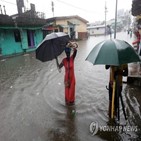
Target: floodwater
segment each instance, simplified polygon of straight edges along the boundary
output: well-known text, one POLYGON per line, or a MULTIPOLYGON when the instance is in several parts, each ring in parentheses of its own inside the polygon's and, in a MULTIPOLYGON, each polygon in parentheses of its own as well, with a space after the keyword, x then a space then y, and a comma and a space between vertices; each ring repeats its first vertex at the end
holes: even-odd
MULTIPOLYGON (((64 94, 64 87, 63 83, 64 75, 64 68, 60 74, 56 67, 55 60, 43 63, 35 59, 34 53, 0 60, 0 141, 87 141, 123 141, 127 140, 132 141, 141 141, 141 136, 141 88, 130 85, 124 84, 122 93, 128 120, 125 121, 122 110, 121 111, 120 127, 125 129, 121 131, 117 130, 112 130, 114 127, 109 120, 107 113, 108 113, 108 92, 105 87, 108 83, 109 71, 105 69, 103 65, 98 65, 94 66, 85 60, 88 54, 94 46, 94 45, 108 37, 101 36, 99 37, 91 37, 87 40, 77 42, 79 45, 77 56, 75 60, 76 90, 76 99, 75 106, 71 106, 69 107, 65 105, 64 94), (98 124, 95 129, 94 123, 98 124)), ((118 33, 117 38, 123 38, 131 43, 131 39, 124 33, 118 33)), ((64 53, 59 56, 59 63, 65 55, 64 53)))

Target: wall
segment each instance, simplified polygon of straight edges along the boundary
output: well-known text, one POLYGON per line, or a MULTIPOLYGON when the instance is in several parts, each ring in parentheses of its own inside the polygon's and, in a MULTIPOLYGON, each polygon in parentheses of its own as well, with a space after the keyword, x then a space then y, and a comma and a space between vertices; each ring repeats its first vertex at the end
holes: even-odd
POLYGON ((76 31, 79 32, 87 32, 87 24, 81 21, 78 21, 78 25, 76 25, 76 31))
POLYGON ((104 35, 105 33, 105 28, 91 28, 93 29, 88 29, 89 33, 89 35, 104 35))
POLYGON ((68 33, 69 32, 68 29, 68 25, 67 21, 69 20, 57 20, 56 23, 56 25, 62 25, 64 29, 63 32, 68 33))
POLYGON ((2 51, 2 55, 10 55, 18 53, 22 53, 23 51, 21 46, 21 42, 15 42, 14 34, 13 30, 7 29, 0 29, 0 43, 2 51))
POLYGON ((41 29, 35 30, 34 29, 35 33, 34 35, 35 47, 33 48, 29 48, 28 46, 27 33, 27 29, 20 29, 21 41, 22 42, 15 42, 14 31, 15 30, 9 29, 0 29, 0 47, 2 50, 1 54, 3 55, 1 56, 11 55, 25 52, 29 52, 35 50, 37 45, 43 40, 43 34, 41 29))
POLYGON ((21 40, 22 48, 25 52, 27 48, 28 50, 28 45, 27 34, 27 30, 26 29, 22 29, 20 30, 21 36, 21 40))
POLYGON ((68 21, 74 24, 75 25, 76 39, 79 38, 77 39, 87 38, 87 24, 83 22, 82 21, 75 18, 70 19, 58 20, 56 22, 57 25, 63 25, 64 27, 64 32, 68 33, 68 35, 70 31, 69 30, 69 26, 67 22, 68 21))
POLYGON ((40 28, 39 30, 36 30, 35 33, 35 45, 37 48, 37 46, 43 39, 43 32, 40 28))
POLYGON ((35 48, 29 48, 25 51, 28 52, 36 50, 36 48, 38 45, 43 39, 43 34, 42 30, 36 30, 34 36, 35 44, 35 48))

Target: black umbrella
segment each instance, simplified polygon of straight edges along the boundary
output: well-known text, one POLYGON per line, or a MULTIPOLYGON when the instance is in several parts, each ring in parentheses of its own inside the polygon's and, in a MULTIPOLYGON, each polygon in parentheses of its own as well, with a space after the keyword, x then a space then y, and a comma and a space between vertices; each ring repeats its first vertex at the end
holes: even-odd
POLYGON ((36 59, 37 59, 43 62, 53 60, 55 58, 56 60, 57 56, 58 56, 63 52, 66 45, 69 42, 70 38, 69 40, 69 35, 65 33, 61 32, 55 32, 47 35, 46 36, 42 42, 37 46, 36 53, 36 59))

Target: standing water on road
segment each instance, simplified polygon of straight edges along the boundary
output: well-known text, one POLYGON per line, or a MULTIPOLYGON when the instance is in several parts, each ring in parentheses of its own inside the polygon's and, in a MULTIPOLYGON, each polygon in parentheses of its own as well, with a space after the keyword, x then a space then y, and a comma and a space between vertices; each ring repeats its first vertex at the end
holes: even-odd
MULTIPOLYGON (((141 140, 141 96, 140 94, 141 88, 130 85, 124 84, 122 93, 128 119, 126 122, 121 109, 121 113, 120 128, 124 129, 122 130, 110 128, 110 122, 108 116, 108 92, 106 89, 106 85, 108 85, 109 75, 109 71, 105 70, 105 65, 97 65, 93 66, 92 64, 85 60, 94 45, 108 37, 101 36, 97 37, 91 36, 88 40, 80 41, 78 42, 79 46, 77 55, 75 61, 76 89, 76 99, 75 106, 68 107, 65 105, 64 92, 64 86, 63 82, 64 76, 64 68, 61 73, 59 73, 56 66, 55 60, 43 63, 35 59, 35 53, 0 60, 0 132, 0 141, 16 141, 14 140, 22 141, 87 141, 101 141, 108 140, 110 141, 141 140)), ((117 38, 126 40, 131 44, 131 39, 124 33, 118 33, 117 38)), ((60 62, 65 55, 64 53, 58 57, 60 62)))

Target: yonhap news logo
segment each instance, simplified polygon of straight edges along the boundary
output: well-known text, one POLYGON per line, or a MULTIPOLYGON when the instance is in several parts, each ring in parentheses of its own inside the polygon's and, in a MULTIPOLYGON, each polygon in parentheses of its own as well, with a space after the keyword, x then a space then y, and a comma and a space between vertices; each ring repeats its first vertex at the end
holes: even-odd
POLYGON ((96 121, 93 122, 92 121, 89 127, 89 130, 92 136, 96 135, 98 131, 107 132, 120 132, 118 133, 127 132, 138 132, 139 131, 137 126, 129 126, 125 125, 127 126, 119 125, 114 125, 116 126, 108 125, 110 126, 106 125, 105 126, 103 125, 98 125, 100 124, 96 121))
POLYGON ((97 121, 95 122, 91 122, 90 127, 90 132, 92 135, 93 137, 98 131, 99 125, 97 121))

